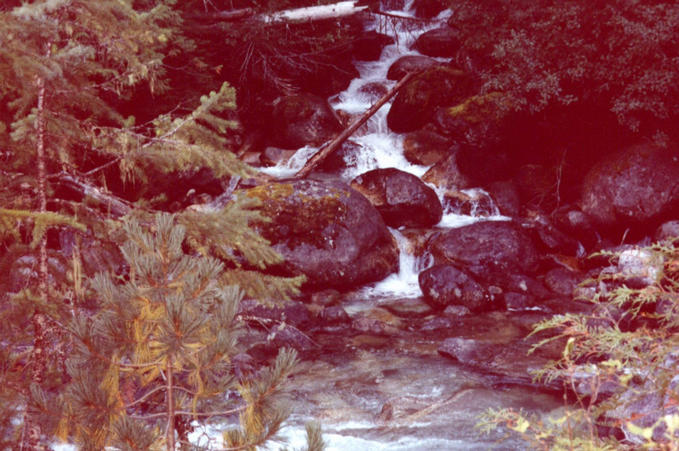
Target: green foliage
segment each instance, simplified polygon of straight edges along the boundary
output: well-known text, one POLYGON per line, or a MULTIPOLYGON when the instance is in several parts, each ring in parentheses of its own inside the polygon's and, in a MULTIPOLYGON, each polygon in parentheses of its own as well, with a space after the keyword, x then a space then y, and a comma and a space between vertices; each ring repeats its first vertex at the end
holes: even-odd
POLYGON ((217 178, 228 176, 251 177, 255 172, 229 151, 233 146, 229 135, 239 128, 239 123, 225 118, 235 110, 235 91, 225 81, 218 92, 212 92, 200 99, 200 106, 185 116, 173 118, 172 114, 164 114, 154 120, 151 134, 143 127, 127 126, 123 129, 116 127, 97 127, 92 130, 92 138, 93 146, 102 152, 114 151, 124 178, 148 182, 148 173, 168 173, 205 168, 210 168, 217 178))
POLYGON ((177 430, 177 441, 186 442, 189 420, 203 424, 219 422, 229 424, 229 419, 239 414, 241 427, 227 431, 228 442, 247 448, 264 443, 275 435, 287 415, 280 405, 285 381, 296 364, 295 351, 282 351, 272 366, 261 370, 256 377, 238 381, 233 370, 233 356, 242 351, 238 343, 244 327, 236 315, 242 293, 236 286, 226 287, 219 280, 224 264, 215 258, 186 255, 182 248, 185 236, 185 228, 175 224, 172 215, 157 216, 152 232, 144 230, 135 220, 124 225, 127 239, 121 250, 130 267, 129 279, 119 283, 109 274, 100 274, 93 280, 93 288, 102 305, 93 315, 77 315, 73 322, 72 332, 77 341, 67 367, 72 380, 62 398, 63 413, 57 434, 64 438, 71 437, 85 449, 96 449, 123 444, 148 444, 150 449, 168 446, 168 436, 162 432, 167 426, 177 430))
POLYGON ((16 149, 14 165, 25 168, 32 163, 31 153, 24 150, 35 141, 35 116, 38 91, 35 86, 37 78, 44 80, 46 88, 46 126, 50 144, 47 149, 50 158, 63 164, 72 164, 81 147, 87 144, 88 131, 99 121, 123 124, 123 119, 117 111, 105 101, 105 93, 121 93, 124 88, 142 81, 147 82, 153 91, 162 92, 166 87, 164 82, 163 53, 176 36, 173 28, 181 18, 169 7, 174 2, 159 2, 152 10, 145 12, 136 11, 130 3, 110 0, 95 2, 73 0, 29 3, 2 14, 2 44, 0 48, 0 76, 3 80, 0 95, 6 99, 13 117, 11 136, 16 149))
MULTIPOLYGON (((675 449, 679 440, 679 384, 679 371, 676 364, 679 339, 679 250, 674 243, 659 243, 641 250, 660 259, 662 271, 655 280, 641 287, 631 288, 625 284, 625 273, 605 271, 588 283, 597 290, 590 300, 594 305, 593 313, 556 315, 534 326, 533 334, 549 334, 533 350, 559 338, 566 342, 561 358, 542 369, 538 374, 538 378, 563 381, 565 389, 576 397, 575 404, 567 407, 563 416, 552 420, 546 420, 514 411, 489 411, 483 418, 484 428, 491 428, 499 424, 507 426, 541 449, 675 449), (624 438, 609 437, 607 431, 622 430, 624 438)), ((619 255, 611 253, 614 263, 619 255)))
POLYGON ((18 242, 20 239, 18 227, 21 221, 30 220, 33 222, 32 238, 30 246, 35 247, 42 239, 48 227, 60 225, 66 225, 84 231, 85 227, 74 219, 54 212, 36 212, 20 210, 13 210, 0 208, 0 239, 7 235, 12 235, 18 242))
POLYGON ((604 106, 615 114, 622 123, 634 130, 656 125, 658 121, 673 117, 679 112, 677 101, 679 74, 675 42, 677 38, 676 24, 679 19, 679 7, 674 1, 634 1, 618 0, 606 2, 583 0, 562 1, 544 0, 479 1, 464 0, 451 3, 452 16, 451 23, 459 32, 463 48, 458 63, 469 66, 483 78, 485 92, 502 91, 510 99, 497 105, 536 112, 555 105, 568 105, 578 101, 604 106))
POLYGON ((274 435, 284 416, 275 413, 273 398, 282 393, 282 383, 296 359, 287 352, 265 378, 235 379, 232 356, 243 351, 238 338, 245 331, 234 314, 244 291, 250 296, 279 299, 295 293, 302 280, 264 276, 255 271, 281 261, 268 242, 252 231, 250 222, 262 219, 253 201, 229 203, 218 211, 190 210, 175 218, 156 218, 148 207, 162 205, 143 198, 135 203, 121 198, 121 180, 153 185, 161 175, 207 169, 220 182, 255 175, 230 152, 238 140, 234 89, 225 83, 201 99, 179 98, 172 112, 136 126, 134 117, 124 117, 120 105, 147 87, 154 99, 173 99, 167 70, 173 57, 194 68, 193 43, 181 33, 183 12, 175 0, 40 0, 0 9, 0 153, 0 269, 11 277, 0 278, 0 331, 4 341, 0 356, 0 401, 3 405, 0 439, 18 443, 22 417, 40 422, 41 441, 51 440, 55 434, 77 440, 84 449, 157 449, 171 441, 164 429, 176 431, 176 440, 184 441, 192 418, 201 423, 232 423, 247 407, 246 396, 261 404, 250 418, 262 424, 262 429, 240 432, 246 445, 274 435), (47 256, 48 297, 36 295, 39 256, 33 245, 49 236, 49 246, 40 246, 47 256), (45 125, 46 187, 37 182, 38 116, 45 125), (269 384, 270 392, 251 394, 255 384, 269 384), (38 211, 40 194, 46 195, 47 211, 38 211), (36 362, 34 350, 49 350, 47 357, 36 362), (116 251, 113 242, 121 243, 124 265, 116 251), (44 84, 44 99, 38 110, 38 94, 44 84), (92 278, 92 269, 109 270, 92 278), (125 214, 123 222, 110 217, 125 214))

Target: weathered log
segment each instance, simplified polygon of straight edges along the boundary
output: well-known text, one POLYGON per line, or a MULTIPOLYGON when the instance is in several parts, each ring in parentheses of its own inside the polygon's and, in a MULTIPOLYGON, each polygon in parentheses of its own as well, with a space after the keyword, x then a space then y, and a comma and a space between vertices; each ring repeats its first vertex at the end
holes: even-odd
POLYGON ((215 22, 234 21, 251 18, 267 23, 280 22, 304 22, 318 20, 337 18, 355 14, 368 9, 368 5, 357 5, 358 1, 350 0, 332 4, 298 8, 279 11, 271 13, 265 13, 256 15, 252 8, 248 8, 193 14, 188 17, 195 20, 215 22))
POLYGON ((369 109, 358 119, 350 125, 336 137, 323 147, 316 153, 305 163, 304 167, 295 174, 295 178, 304 178, 317 166, 326 158, 339 147, 388 101, 411 79, 419 72, 410 72, 402 77, 392 89, 383 96, 369 109))
POLYGON ((357 5, 358 1, 353 1, 349 0, 327 5, 323 5, 299 8, 281 11, 269 14, 258 16, 265 22, 302 22, 342 17, 354 14, 368 9, 368 5, 357 5))
POLYGON ((83 179, 65 172, 62 172, 50 177, 55 182, 82 195, 82 196, 95 202, 100 209, 114 217, 120 217, 125 215, 132 210, 132 205, 128 202, 102 190, 83 179))

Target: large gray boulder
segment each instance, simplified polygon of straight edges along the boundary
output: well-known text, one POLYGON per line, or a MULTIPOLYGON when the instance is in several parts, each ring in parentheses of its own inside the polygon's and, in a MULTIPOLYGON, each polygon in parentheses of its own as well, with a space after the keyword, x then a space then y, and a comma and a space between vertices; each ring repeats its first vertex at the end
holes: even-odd
POLYGON ((538 268, 539 260, 539 254, 530 236, 515 223, 511 221, 485 221, 446 231, 442 233, 431 241, 428 248, 437 264, 451 264, 473 274, 478 280, 511 289, 513 284, 512 275, 534 274, 538 268))
POLYGON ((292 182, 271 183, 248 189, 245 194, 261 201, 263 214, 272 220, 256 225, 262 234, 285 259, 278 271, 291 275, 305 275, 307 279, 304 287, 315 289, 333 288, 343 291, 352 289, 359 285, 379 280, 398 270, 398 247, 379 213, 365 197, 342 182, 322 182, 310 180, 292 182))
POLYGON ((637 144, 620 153, 606 158, 590 170, 583 181, 581 200, 581 208, 597 225, 609 228, 625 228, 630 226, 651 224, 662 219, 679 206, 679 154, 676 148, 660 148, 650 144, 637 144))

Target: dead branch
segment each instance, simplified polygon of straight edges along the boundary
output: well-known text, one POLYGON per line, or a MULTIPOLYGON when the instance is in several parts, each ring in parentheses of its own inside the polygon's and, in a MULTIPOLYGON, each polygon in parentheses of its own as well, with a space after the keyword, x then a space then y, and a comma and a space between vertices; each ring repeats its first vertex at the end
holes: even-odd
POLYGON ((103 190, 93 185, 86 180, 65 172, 49 177, 56 182, 80 194, 85 198, 92 201, 103 211, 115 217, 120 217, 125 215, 132 210, 132 205, 128 202, 109 193, 104 192, 103 190))
POLYGON ((295 174, 295 178, 304 178, 317 166, 326 158, 338 148, 372 116, 401 89, 409 81, 419 72, 409 72, 388 92, 383 96, 369 109, 358 119, 350 125, 336 137, 316 153, 305 163, 304 167, 295 174))

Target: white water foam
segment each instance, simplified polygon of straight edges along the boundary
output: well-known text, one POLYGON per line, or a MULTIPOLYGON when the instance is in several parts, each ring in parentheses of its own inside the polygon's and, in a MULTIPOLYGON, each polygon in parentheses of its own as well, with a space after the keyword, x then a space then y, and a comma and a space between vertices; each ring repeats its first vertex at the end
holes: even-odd
POLYGON ((399 271, 390 275, 381 281, 373 285, 366 287, 361 290, 361 294, 368 297, 378 297, 383 298, 396 296, 404 298, 415 298, 422 295, 418 280, 418 276, 420 272, 428 268, 432 263, 430 256, 426 255, 419 257, 413 255, 408 239, 404 236, 398 230, 390 229, 397 242, 399 249, 399 271))

